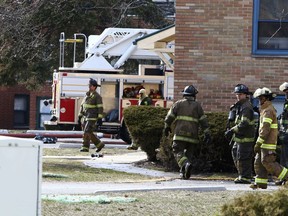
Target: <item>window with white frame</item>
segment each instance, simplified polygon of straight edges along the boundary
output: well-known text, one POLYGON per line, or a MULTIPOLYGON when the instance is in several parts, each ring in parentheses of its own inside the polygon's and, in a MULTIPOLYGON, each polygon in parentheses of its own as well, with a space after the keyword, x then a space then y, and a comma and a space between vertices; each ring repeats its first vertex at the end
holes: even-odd
POLYGON ((253 42, 252 53, 255 55, 259 55, 284 56, 288 55, 288 0, 254 0, 253 27, 253 42))

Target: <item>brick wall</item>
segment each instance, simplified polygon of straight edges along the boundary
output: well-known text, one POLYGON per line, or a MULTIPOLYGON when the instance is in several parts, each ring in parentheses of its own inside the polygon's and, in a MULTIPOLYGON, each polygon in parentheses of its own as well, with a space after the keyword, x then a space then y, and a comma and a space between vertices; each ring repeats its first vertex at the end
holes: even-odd
POLYGON ((27 90, 24 86, 8 87, 0 87, 1 98, 0 101, 0 129, 14 129, 13 123, 14 119, 14 101, 15 95, 20 94, 29 95, 30 99, 29 112, 29 129, 36 129, 37 107, 37 97, 47 97, 47 98, 51 97, 51 84, 47 83, 42 89, 35 91, 31 91, 27 90))
POLYGON ((182 0, 176 0, 176 42, 175 54, 176 58, 175 63, 175 101, 183 96, 178 93, 187 85, 193 84, 198 88, 199 92, 197 99, 201 102, 205 111, 227 111, 230 105, 235 102, 235 95, 231 94, 236 84, 241 83, 246 84, 249 88, 253 92, 259 87, 266 86, 277 93, 281 94, 278 88, 280 84, 284 82, 288 73, 288 60, 284 58, 262 57, 252 57, 251 53, 252 47, 252 28, 253 0, 216 0, 206 1, 200 0, 196 1, 182 0))

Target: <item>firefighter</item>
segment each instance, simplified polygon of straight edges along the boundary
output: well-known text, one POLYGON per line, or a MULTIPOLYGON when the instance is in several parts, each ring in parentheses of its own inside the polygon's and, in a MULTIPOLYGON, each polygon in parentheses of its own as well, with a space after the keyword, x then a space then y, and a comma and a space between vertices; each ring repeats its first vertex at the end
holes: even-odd
POLYGON ((253 107, 250 101, 249 95, 253 95, 249 91, 248 87, 243 84, 239 84, 235 86, 234 90, 237 100, 236 104, 232 105, 232 110, 229 112, 235 113, 235 117, 233 118, 235 123, 233 127, 228 129, 225 133, 225 137, 232 137, 232 149, 231 151, 233 160, 238 172, 238 177, 234 181, 234 183, 247 184, 251 184, 252 171, 252 167, 253 149, 255 137, 255 129, 254 114, 253 107))
POLYGON ((103 142, 96 136, 95 136, 93 132, 95 131, 96 125, 100 126, 102 125, 103 111, 102 97, 96 92, 97 87, 98 87, 102 86, 98 84, 96 80, 90 78, 89 83, 89 90, 86 94, 81 104, 80 111, 78 117, 79 117, 79 121, 82 122, 83 136, 83 140, 82 144, 83 144, 80 150, 80 152, 89 152, 90 142, 91 141, 95 144, 96 148, 96 152, 100 152, 103 147, 105 146, 103 142))
POLYGON ((146 91, 145 89, 141 89, 139 92, 139 96, 138 105, 152 105, 152 102, 151 98, 147 96, 146 91))
MULTIPOLYGON (((139 90, 139 96, 138 105, 145 105, 149 106, 152 105, 152 101, 150 97, 147 96, 146 91, 146 90, 142 88, 142 89, 139 90)), ((131 145, 126 148, 129 150, 138 150, 139 146, 135 141, 134 142, 133 140, 131 145)))
POLYGON ((268 181, 268 173, 270 173, 277 177, 281 181, 286 181, 288 174, 288 170, 277 162, 276 161, 276 148, 278 132, 278 126, 277 122, 276 111, 271 101, 277 96, 268 88, 264 87, 263 88, 259 88, 254 92, 253 97, 259 99, 260 109, 260 119, 259 134, 254 147, 255 157, 254 166, 256 174, 255 183, 250 185, 250 188, 255 189, 261 188, 266 190, 268 181))
POLYGON ((183 179, 189 179, 191 174, 192 162, 200 147, 199 148, 198 130, 200 125, 204 132, 204 141, 207 145, 211 141, 211 137, 208 122, 206 117, 200 104, 196 100, 197 89, 192 85, 186 86, 182 92, 183 96, 183 99, 179 100, 173 104, 166 116, 165 121, 164 133, 166 137, 171 133, 171 126, 174 121, 175 125, 172 148, 174 156, 177 162, 180 169, 180 177, 183 179))
POLYGON ((280 116, 279 114, 278 120, 279 130, 279 135, 278 137, 279 143, 281 146, 280 164, 283 166, 288 167, 288 83, 286 82, 285 82, 281 85, 280 85, 279 89, 285 93, 285 102, 283 106, 283 111, 280 116))

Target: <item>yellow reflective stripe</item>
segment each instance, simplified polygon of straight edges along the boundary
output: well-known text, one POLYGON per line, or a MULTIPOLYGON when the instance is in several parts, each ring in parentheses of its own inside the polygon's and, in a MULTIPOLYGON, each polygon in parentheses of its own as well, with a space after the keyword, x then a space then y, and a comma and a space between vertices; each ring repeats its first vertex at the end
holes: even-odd
POLYGON ((207 116, 206 115, 202 115, 199 120, 200 121, 201 121, 207 118, 207 116))
POLYGON ((241 121, 245 121, 248 122, 249 125, 254 125, 255 123, 255 121, 254 120, 250 120, 249 118, 242 116, 241 121))
POLYGON ((191 138, 180 136, 174 135, 173 140, 175 140, 187 142, 196 144, 199 143, 199 140, 191 138))
POLYGON ((268 179, 259 178, 255 178, 255 183, 266 184, 268 184, 268 179))
POLYGON ((288 171, 287 168, 284 167, 281 172, 279 176, 278 177, 279 180, 284 180, 286 176, 288 171))
POLYGON ((270 128, 277 129, 278 128, 278 124, 271 124, 270 128))
POLYGON ((280 122, 283 124, 288 124, 288 120, 282 120, 281 118, 280 122))
POLYGON ((97 104, 96 107, 98 108, 103 107, 103 104, 97 104))
POLYGON ((247 142, 247 143, 250 142, 254 142, 254 138, 240 138, 234 137, 233 141, 234 140, 236 142, 242 143, 247 142))
POLYGON ((272 119, 270 118, 265 118, 264 116, 263 121, 264 122, 271 124, 272 123, 272 119))
POLYGON ((198 123, 199 120, 189 116, 178 116, 177 115, 176 120, 181 120, 194 122, 198 123))
POLYGON ((86 122, 88 120, 92 120, 97 121, 97 118, 85 118, 86 122))
POLYGON ((103 118, 103 115, 102 114, 98 114, 98 118, 103 118))
POLYGON ((262 143, 261 148, 266 149, 272 150, 276 150, 276 144, 263 144, 262 143))
POLYGON ((261 145, 264 141, 264 139, 263 139, 259 137, 258 137, 256 142, 261 143, 261 145))
POLYGON ((202 132, 207 133, 211 131, 209 130, 211 129, 207 128, 202 132))
POLYGON ((178 163, 179 167, 181 167, 185 164, 182 164, 189 159, 185 156, 183 156, 179 161, 178 163))
POLYGON ((86 108, 96 108, 98 106, 94 105, 88 104, 83 104, 83 107, 86 108))

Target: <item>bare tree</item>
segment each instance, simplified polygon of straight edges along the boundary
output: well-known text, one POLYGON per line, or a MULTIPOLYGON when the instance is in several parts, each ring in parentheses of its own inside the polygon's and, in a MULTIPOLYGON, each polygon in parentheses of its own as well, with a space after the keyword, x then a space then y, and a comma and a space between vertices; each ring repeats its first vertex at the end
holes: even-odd
POLYGON ((81 32, 85 34, 98 34, 108 27, 141 27, 136 25, 143 25, 153 28, 159 28, 163 27, 167 24, 161 12, 154 4, 151 0, 0 0, 0 7, 0 85, 13 85, 21 83, 25 84, 31 88, 36 88, 44 83, 47 79, 51 79, 53 70, 58 67, 58 45, 60 32, 64 31, 68 34, 72 34, 76 32, 81 32), (137 16, 140 22, 135 22, 135 16, 137 16))

